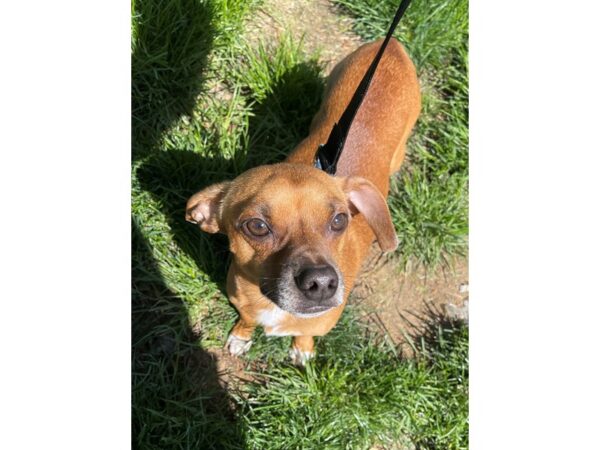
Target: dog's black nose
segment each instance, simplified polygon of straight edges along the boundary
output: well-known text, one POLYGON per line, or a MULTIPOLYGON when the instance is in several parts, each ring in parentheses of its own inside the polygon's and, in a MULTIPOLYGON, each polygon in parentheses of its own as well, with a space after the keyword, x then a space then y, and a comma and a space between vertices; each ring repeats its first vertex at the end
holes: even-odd
POLYGON ((320 266, 304 267, 295 278, 296 285, 308 300, 320 301, 330 299, 336 292, 338 285, 338 277, 336 271, 329 265, 324 265, 320 266))

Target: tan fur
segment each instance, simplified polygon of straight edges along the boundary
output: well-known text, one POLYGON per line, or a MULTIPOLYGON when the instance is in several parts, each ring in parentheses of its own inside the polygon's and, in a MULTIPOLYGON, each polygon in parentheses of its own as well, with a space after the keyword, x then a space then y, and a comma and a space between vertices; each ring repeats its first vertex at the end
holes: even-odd
POLYGON ((325 335, 338 321, 366 253, 377 233, 382 250, 395 249, 396 241, 385 203, 389 188, 389 175, 400 168, 404 158, 406 142, 420 112, 420 94, 415 68, 401 45, 392 38, 379 65, 367 94, 353 122, 335 178, 311 167, 317 146, 326 141, 334 123, 340 117, 381 44, 381 40, 365 45, 347 57, 332 71, 321 108, 313 120, 309 135, 293 151, 284 163, 251 169, 232 181, 212 186, 196 194, 188 202, 186 217, 208 232, 221 232, 228 235, 234 258, 227 277, 227 293, 241 316, 232 331, 233 336, 250 341, 255 326, 264 326, 266 334, 294 336, 293 348, 310 354, 313 350, 313 336, 325 335), (294 251, 334 261, 342 274, 344 289, 343 303, 318 317, 302 318, 282 310, 262 294, 259 285, 259 278, 267 266, 281 263, 294 251), (268 214, 278 239, 264 242, 250 239, 239 230, 240 219, 268 214), (325 232, 335 209, 353 213, 346 232, 339 236, 325 232))

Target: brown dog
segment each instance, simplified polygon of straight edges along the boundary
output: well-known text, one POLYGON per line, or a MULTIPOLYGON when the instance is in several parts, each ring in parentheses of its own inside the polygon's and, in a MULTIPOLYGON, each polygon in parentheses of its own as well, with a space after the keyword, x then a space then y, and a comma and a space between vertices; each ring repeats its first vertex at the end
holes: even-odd
POLYGON ((291 355, 294 362, 302 364, 313 355, 313 337, 327 334, 338 321, 363 260, 375 237, 382 251, 393 251, 397 246, 397 240, 385 199, 389 189, 389 175, 398 170, 404 158, 406 142, 420 112, 420 93, 415 68, 400 43, 392 38, 384 54, 361 106, 356 115, 334 177, 312 166, 318 145, 326 142, 333 125, 339 119, 380 46, 382 40, 364 45, 343 60, 332 70, 322 106, 313 120, 309 134, 283 163, 258 167, 247 171, 234 180, 215 184, 193 195, 187 202, 186 218, 208 233, 227 233, 234 258, 227 277, 227 292, 240 317, 229 336, 227 346, 230 354, 239 355, 250 349, 252 333, 257 325, 263 326, 268 336, 293 336, 291 355))

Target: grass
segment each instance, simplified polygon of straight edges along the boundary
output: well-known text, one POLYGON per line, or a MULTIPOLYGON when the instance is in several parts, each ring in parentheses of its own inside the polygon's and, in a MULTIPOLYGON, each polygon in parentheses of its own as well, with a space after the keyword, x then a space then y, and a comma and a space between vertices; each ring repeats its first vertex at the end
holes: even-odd
MULTIPOLYGON (((257 371, 254 382, 244 385, 239 393, 228 391, 219 384, 217 363, 206 348, 221 347, 237 316, 224 295, 224 277, 229 261, 226 237, 203 234, 183 220, 185 202, 193 192, 216 181, 230 179, 250 167, 281 160, 304 135, 321 99, 325 75, 316 55, 305 54, 302 44, 284 36, 280 41, 251 46, 243 38, 244 21, 260 2, 235 0, 133 0, 132 15, 132 446, 139 449, 202 448, 368 448, 374 444, 429 448, 467 448, 467 350, 468 336, 465 327, 442 326, 423 339, 417 359, 404 361, 393 347, 381 342, 355 323, 356 314, 350 307, 332 333, 318 341, 318 359, 303 373, 285 362, 289 339, 268 339, 259 332, 247 361, 257 371)), ((423 92, 424 110, 409 144, 409 160, 402 172, 393 179, 389 204, 401 243, 397 257, 432 266, 466 250, 468 178, 466 0, 449 2, 413 0, 398 34, 417 64, 423 92)), ((395 9, 395 1, 340 1, 340 13, 351 16, 357 32, 366 39, 382 36, 395 9)))
POLYGON ((360 332, 346 322, 334 331, 326 345, 321 345, 318 359, 303 371, 287 366, 277 366, 262 376, 263 384, 251 384, 241 417, 247 433, 246 437, 249 448, 287 449, 291 448, 312 449, 368 448, 375 443, 390 445, 400 442, 406 445, 412 444, 421 448, 467 448, 468 370, 467 328, 435 330, 419 359, 400 362, 393 350, 368 340, 355 338, 348 342, 348 336, 361 336, 360 332), (342 354, 337 340, 344 340, 342 354))

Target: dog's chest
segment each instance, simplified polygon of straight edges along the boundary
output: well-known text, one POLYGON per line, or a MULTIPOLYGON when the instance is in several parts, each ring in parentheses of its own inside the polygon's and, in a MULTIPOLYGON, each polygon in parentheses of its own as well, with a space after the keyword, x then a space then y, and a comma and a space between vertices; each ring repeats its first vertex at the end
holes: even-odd
POLYGON ((258 312, 256 321, 264 328, 266 336, 295 336, 300 335, 300 333, 289 328, 288 326, 289 314, 284 311, 277 306, 273 306, 272 308, 263 309, 258 312))

